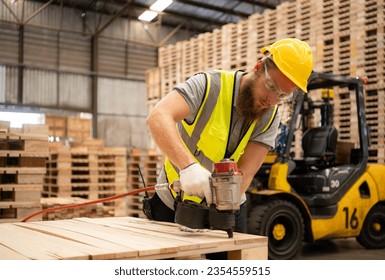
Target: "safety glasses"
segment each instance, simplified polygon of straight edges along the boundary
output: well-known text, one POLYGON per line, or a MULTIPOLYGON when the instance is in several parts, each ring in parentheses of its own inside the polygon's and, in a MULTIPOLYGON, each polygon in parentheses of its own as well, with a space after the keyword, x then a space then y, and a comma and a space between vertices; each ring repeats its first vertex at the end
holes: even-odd
POLYGON ((266 62, 264 62, 265 78, 265 86, 268 91, 273 94, 281 101, 288 99, 292 94, 293 93, 288 93, 281 90, 275 83, 271 78, 268 73, 267 66, 266 62))

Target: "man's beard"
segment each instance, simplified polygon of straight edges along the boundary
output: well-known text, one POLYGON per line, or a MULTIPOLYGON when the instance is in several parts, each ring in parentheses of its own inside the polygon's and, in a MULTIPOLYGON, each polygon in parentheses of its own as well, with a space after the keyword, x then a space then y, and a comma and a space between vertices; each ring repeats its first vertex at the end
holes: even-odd
POLYGON ((263 109, 259 107, 259 106, 255 104, 255 96, 253 93, 253 86, 258 75, 246 79, 240 89, 237 99, 236 108, 238 113, 244 118, 249 121, 253 121, 260 117, 268 109, 263 109))

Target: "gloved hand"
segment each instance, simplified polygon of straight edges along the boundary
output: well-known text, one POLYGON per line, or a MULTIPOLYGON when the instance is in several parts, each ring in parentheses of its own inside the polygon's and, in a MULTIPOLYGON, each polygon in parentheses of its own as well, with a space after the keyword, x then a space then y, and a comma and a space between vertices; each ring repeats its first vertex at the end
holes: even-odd
POLYGON ((193 196, 197 196, 202 198, 206 198, 207 205, 210 205, 212 202, 212 194, 209 180, 211 173, 204 168, 198 163, 194 163, 181 170, 180 171, 180 182, 182 190, 188 195, 193 196))

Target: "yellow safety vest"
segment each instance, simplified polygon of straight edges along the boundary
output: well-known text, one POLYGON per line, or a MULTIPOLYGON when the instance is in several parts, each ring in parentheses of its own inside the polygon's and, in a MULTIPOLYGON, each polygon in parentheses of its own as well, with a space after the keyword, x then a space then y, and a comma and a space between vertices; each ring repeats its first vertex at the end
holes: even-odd
MULTIPOLYGON (((190 125, 185 120, 178 126, 181 137, 185 145, 197 162, 200 162, 202 166, 211 171, 213 163, 218 162, 225 157, 231 126, 231 118, 234 100, 234 84, 237 71, 221 71, 218 70, 205 73, 207 82, 205 95, 196 117, 190 125)), ((253 121, 230 158, 237 162, 243 153, 258 120, 253 121)), ((169 184, 180 178, 178 172, 171 162, 166 158, 164 168, 169 184)), ((263 132, 269 128, 277 112, 277 106, 274 107, 273 114, 263 130, 263 132)), ((200 203, 203 199, 193 196, 187 196, 188 199, 200 203)))

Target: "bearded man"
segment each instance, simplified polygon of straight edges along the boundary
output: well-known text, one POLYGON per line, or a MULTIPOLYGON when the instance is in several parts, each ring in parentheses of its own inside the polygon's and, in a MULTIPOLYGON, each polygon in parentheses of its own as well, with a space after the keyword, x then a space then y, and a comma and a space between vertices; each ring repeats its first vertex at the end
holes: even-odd
MULTIPOLYGON (((250 72, 217 70, 194 75, 185 82, 178 85, 157 104, 147 118, 147 125, 155 142, 165 155, 166 160, 158 179, 158 183, 172 183, 176 180, 180 180, 181 188, 188 199, 200 203, 212 204, 212 195, 209 181, 213 164, 225 158, 230 158, 237 162, 243 177, 240 188, 241 206, 236 216, 236 231, 245 232, 245 212, 246 191, 269 151, 274 148, 279 124, 279 103, 290 97, 295 90, 300 89, 307 92, 307 81, 313 69, 313 55, 310 47, 306 42, 291 38, 284 38, 260 50, 264 57, 258 61, 250 72)), ((170 190, 158 190, 150 200, 152 220, 174 222, 175 214, 173 200, 176 194, 170 190)))

